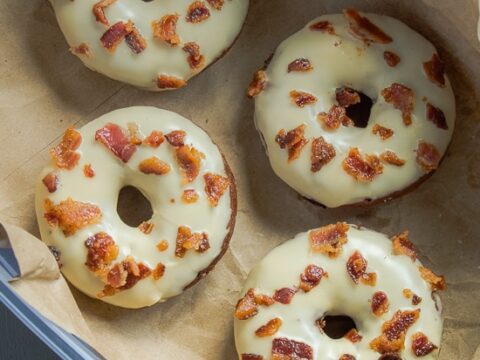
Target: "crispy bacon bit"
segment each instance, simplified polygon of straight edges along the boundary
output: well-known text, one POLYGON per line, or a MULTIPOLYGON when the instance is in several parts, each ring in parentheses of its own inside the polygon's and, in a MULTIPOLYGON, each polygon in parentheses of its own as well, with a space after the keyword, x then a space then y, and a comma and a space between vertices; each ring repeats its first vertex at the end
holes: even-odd
POLYGON ((424 141, 420 141, 417 147, 416 154, 416 161, 419 166, 427 173, 437 169, 440 162, 441 156, 439 152, 436 147, 432 144, 428 143, 424 141))
POLYGON ((178 78, 173 76, 165 75, 159 75, 157 78, 157 87, 160 89, 177 89, 186 86, 187 82, 183 79, 178 78))
POLYGON ((380 356, 378 360, 402 360, 402 358, 398 355, 394 353, 388 353, 380 356))
POLYGON ((445 87, 445 65, 438 55, 438 54, 434 53, 431 59, 423 64, 424 70, 429 80, 435 84, 440 87, 445 87))
POLYGON ((182 196, 181 198, 184 203, 190 204, 195 203, 198 201, 199 195, 196 190, 192 189, 187 189, 183 191, 182 196))
POLYGON ((141 145, 143 141, 143 136, 141 133, 137 124, 132 122, 128 122, 130 123, 127 123, 128 134, 130 141, 133 145, 141 145))
POLYGON ((143 36, 140 33, 136 27, 132 24, 131 27, 131 31, 126 35, 125 40, 129 48, 136 54, 138 54, 142 52, 146 49, 147 45, 147 43, 143 36))
POLYGON ((210 13, 204 2, 200 1, 194 1, 189 7, 187 12, 186 19, 187 22, 196 23, 198 23, 207 19, 210 17, 210 13))
POLYGON ((356 343, 361 341, 363 337, 361 336, 355 328, 354 328, 350 330, 349 330, 347 334, 345 334, 345 338, 353 343, 356 343))
POLYGON ((89 178, 93 178, 95 176, 95 172, 91 164, 85 164, 83 170, 83 174, 84 172, 85 177, 89 178))
POLYGON ((305 72, 309 71, 313 69, 313 67, 308 59, 302 58, 298 58, 290 63, 288 66, 288 73, 293 72, 305 72))
POLYGON ((407 331, 418 319, 420 315, 420 309, 409 311, 411 310, 402 311, 397 311, 391 320, 385 322, 382 326, 382 334, 370 342, 370 348, 373 350, 382 354, 394 354, 402 350, 404 347, 405 336, 407 331))
POLYGON ((276 290, 273 296, 273 299, 278 302, 287 305, 285 304, 290 304, 291 301, 296 292, 294 289, 288 288, 283 288, 276 290))
POLYGON ((366 155, 364 160, 359 152, 358 148, 350 148, 348 155, 343 161, 342 165, 344 170, 352 177, 359 181, 366 182, 371 182, 378 175, 383 174, 383 166, 380 162, 380 159, 375 155, 366 155))
POLYGON ((197 69, 201 68, 204 64, 204 56, 200 54, 200 48, 198 44, 194 42, 187 42, 183 47, 183 51, 184 51, 189 54, 188 58, 188 62, 191 69, 197 69))
POLYGON ((385 51, 383 54, 384 59, 386 62, 388 66, 393 67, 397 66, 401 59, 400 58, 396 53, 389 51, 385 51))
POLYGON ((159 280, 164 275, 165 271, 165 265, 161 263, 158 263, 154 270, 152 272, 152 276, 154 280, 159 280))
POLYGON ((110 28, 105 31, 100 40, 102 44, 108 51, 113 52, 120 43, 133 29, 133 23, 130 22, 126 23, 120 21, 111 26, 110 28))
POLYGON ((336 101, 337 101, 339 106, 344 107, 348 107, 355 104, 360 103, 361 99, 360 96, 358 92, 352 89, 347 87, 342 87, 344 88, 337 88, 335 92, 336 97, 336 101))
POLYGON ((136 263, 132 257, 128 257, 120 263, 115 264, 108 273, 107 278, 107 284, 101 292, 96 296, 100 298, 114 295, 120 291, 127 290, 133 287, 141 280, 151 275, 152 271, 149 267, 142 263, 136 263))
POLYGON ((378 291, 373 294, 371 302, 371 307, 372 311, 375 316, 380 316, 384 314, 388 311, 389 307, 389 301, 387 296, 384 292, 380 291, 378 291))
POLYGON ((147 174, 163 175, 168 173, 171 169, 169 164, 161 160, 154 156, 152 157, 144 160, 139 163, 139 169, 142 173, 147 174))
POLYGON ((101 23, 106 26, 110 25, 109 24, 108 20, 105 15, 105 8, 106 8, 114 3, 115 3, 116 0, 102 0, 98 2, 93 6, 92 11, 96 19, 96 21, 101 23))
POLYGON ((54 148, 50 149, 49 153, 51 157, 55 163, 57 167, 69 170, 73 169, 77 164, 80 158, 80 154, 76 152, 82 141, 82 138, 79 132, 76 131, 73 127, 69 127, 65 132, 63 136, 62 141, 54 148))
POLYGON ((168 14, 164 16, 159 20, 152 22, 153 36, 168 43, 173 46, 179 44, 181 40, 176 33, 176 26, 179 16, 178 14, 168 14))
POLYGON ((419 296, 415 294, 414 294, 412 298, 412 305, 416 305, 415 306, 421 303, 422 302, 422 298, 419 296))
POLYGON ((266 337, 274 335, 278 331, 282 324, 282 320, 281 319, 277 317, 269 321, 264 325, 258 328, 255 332, 256 336, 261 337, 266 337))
POLYGON ((349 354, 344 354, 338 359, 341 360, 355 360, 357 359, 353 356, 349 354))
POLYGON ((350 257, 347 262, 347 271, 349 275, 355 284, 359 284, 359 281, 366 285, 373 286, 376 284, 376 273, 367 273, 367 266, 368 264, 365 258, 361 255, 359 251, 355 251, 350 257))
POLYGON ((272 360, 313 360, 313 351, 312 347, 304 343, 289 339, 285 338, 277 338, 273 340, 272 349, 272 360))
POLYGON ((138 226, 138 229, 143 233, 147 235, 150 234, 155 226, 155 224, 151 222, 145 221, 138 226))
POLYGON ((394 255, 405 255, 411 258, 412 262, 416 261, 417 257, 415 245, 408 239, 409 231, 405 231, 400 234, 395 236, 392 238, 393 252, 394 255))
POLYGON ((216 207, 220 199, 230 185, 230 181, 228 177, 224 177, 216 174, 211 173, 207 173, 204 175, 205 187, 205 191, 208 199, 212 207, 216 207))
POLYGON ((217 10, 221 10, 224 4, 224 0, 207 0, 207 1, 210 5, 212 7, 217 10))
POLYGON ((194 148, 189 146, 180 146, 175 149, 176 153, 177 162, 183 174, 184 182, 189 183, 195 180, 199 173, 200 169, 201 160, 205 155, 194 148))
POLYGON ((427 119, 435 124, 438 128, 446 130, 448 129, 448 127, 445 116, 442 110, 436 107, 429 103, 427 103, 426 108, 427 109, 426 113, 427 119))
POLYGON ((338 129, 341 124, 344 126, 351 126, 354 122, 347 116, 345 107, 336 105, 332 105, 328 113, 320 112, 317 116, 318 121, 328 130, 333 130, 338 129))
POLYGON ((375 135, 379 135, 382 140, 385 140, 393 136, 394 135, 394 131, 393 130, 382 126, 378 124, 375 124, 372 129, 372 133, 375 135))
POLYGON ((311 25, 310 24, 310 29, 315 31, 319 31, 330 34, 330 35, 334 35, 335 33, 333 25, 328 21, 320 21, 311 25))
POLYGON ((258 307, 255 298, 254 289, 249 289, 243 298, 240 299, 237 303, 234 316, 239 320, 246 320, 254 316, 258 313, 258 307))
POLYGON ((169 144, 176 147, 183 146, 186 135, 186 132, 182 130, 174 130, 164 136, 169 144))
POLYGON ((305 292, 309 292, 311 290, 319 284, 323 276, 328 277, 328 274, 321 267, 311 264, 305 268, 304 273, 300 275, 300 283, 299 288, 305 292))
POLYGON ((418 332, 412 335, 412 344, 411 346, 412 350, 417 357, 421 357, 425 356, 429 354, 438 348, 439 347, 435 346, 432 342, 430 342, 427 336, 421 332, 418 332))
POLYGON ((406 162, 405 160, 398 157, 395 152, 388 150, 380 154, 380 160, 388 164, 396 166, 403 166, 406 162))
POLYGON ((169 245, 168 241, 164 240, 161 241, 156 245, 157 249, 161 252, 166 251, 168 249, 169 245))
POLYGON ((247 95, 250 99, 260 94, 265 88, 267 84, 267 75, 265 70, 258 70, 254 75, 252 81, 251 81, 247 90, 247 95))
POLYGON ((48 248, 55 259, 59 268, 62 268, 63 265, 61 261, 61 252, 54 246, 49 245, 48 248))
POLYGON ((336 155, 335 148, 331 144, 326 142, 322 136, 318 138, 314 138, 312 142, 311 159, 311 172, 317 172, 321 170, 323 166, 330 162, 336 155))
POLYGON ((251 354, 250 353, 246 354, 241 354, 241 360, 264 360, 264 357, 260 355, 255 354, 251 354))
POLYGON ((52 193, 56 191, 57 190, 58 182, 58 177, 52 172, 49 173, 41 180, 49 192, 50 193, 52 193))
POLYGON ((413 91, 409 88, 403 85, 397 83, 393 83, 390 87, 383 89, 381 93, 384 98, 386 102, 392 104, 394 108, 401 111, 403 120, 403 123, 407 126, 411 125, 412 121, 411 115, 414 108, 415 103, 415 99, 413 91))
POLYGON ((280 130, 276 136, 275 140, 279 145, 283 149, 288 148, 288 162, 291 162, 299 157, 303 148, 308 142, 304 135, 305 124, 303 124, 287 132, 283 129, 280 130))
POLYGON ((91 271, 101 275, 107 272, 112 262, 118 257, 119 249, 114 240, 106 233, 101 232, 89 237, 84 243, 88 250, 85 264, 89 269, 91 271))
POLYGON ((165 138, 162 132, 154 130, 151 134, 144 139, 143 144, 155 148, 157 148, 164 142, 165 138))
POLYGON ((95 136, 95 140, 98 141, 108 148, 111 152, 125 163, 127 163, 132 156, 136 150, 136 145, 131 144, 130 140, 123 129, 119 126, 115 124, 111 123, 107 123, 104 127, 96 131, 95 136))
POLYGON ((272 305, 276 302, 275 301, 272 297, 262 294, 255 294, 255 301, 257 305, 267 306, 267 307, 272 305))
POLYGON ((405 298, 409 299, 412 298, 413 294, 413 292, 409 289, 403 289, 402 292, 405 298))
POLYGON ((316 103, 317 99, 315 96, 309 93, 301 91, 292 90, 290 93, 290 97, 293 102, 299 107, 302 107, 316 103))
POLYGON ((79 44, 79 45, 71 47, 70 50, 73 54, 78 55, 84 55, 88 58, 90 58, 92 57, 92 53, 90 47, 87 43, 83 42, 79 44))
POLYGON ((349 225, 343 222, 336 222, 338 223, 329 225, 310 231, 309 235, 310 247, 313 252, 317 252, 321 253, 326 254, 331 258, 336 258, 340 254, 342 247, 348 240, 347 236, 347 232, 349 229, 349 225))
POLYGON ((383 44, 392 43, 393 39, 374 24, 367 18, 359 14, 356 10, 352 9, 348 9, 344 11, 345 18, 349 21, 351 32, 359 38, 367 43, 373 42, 383 44))
POLYGON ((422 278, 430 284, 432 291, 436 291, 445 290, 446 288, 446 282, 444 276, 435 274, 434 272, 427 268, 422 266, 419 267, 420 273, 422 278))
POLYGON ((202 233, 198 232, 196 233, 192 233, 190 228, 186 226, 179 226, 176 241, 175 256, 182 258, 184 257, 187 250, 193 249, 197 252, 202 253, 208 250, 210 246, 208 239, 208 235, 204 232, 202 233))
POLYGON ((54 205, 49 199, 46 199, 44 205, 44 216, 50 226, 59 226, 60 228, 66 236, 73 235, 78 230, 89 225, 98 223, 102 216, 100 208, 95 205, 87 203, 78 202, 68 197, 67 200, 61 201, 58 205, 54 205))

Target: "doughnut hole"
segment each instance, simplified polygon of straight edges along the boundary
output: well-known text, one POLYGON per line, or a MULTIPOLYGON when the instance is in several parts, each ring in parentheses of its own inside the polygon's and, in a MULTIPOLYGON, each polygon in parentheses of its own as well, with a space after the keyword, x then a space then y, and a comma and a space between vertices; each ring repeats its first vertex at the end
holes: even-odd
POLYGON ((346 113, 349 118, 353 121, 355 127, 362 128, 366 128, 370 119, 371 109, 373 105, 373 101, 370 97, 359 91, 355 90, 360 96, 360 102, 346 107, 346 113))
POLYGON ((328 315, 324 317, 317 320, 316 323, 321 325, 323 331, 329 338, 334 339, 338 339, 342 338, 352 329, 358 329, 353 319, 348 316, 344 315, 328 315))
POLYGON ((138 227, 142 222, 150 220, 153 215, 152 207, 150 202, 138 189, 132 186, 125 186, 120 190, 117 202, 117 212, 121 220, 127 225, 133 227, 138 227))

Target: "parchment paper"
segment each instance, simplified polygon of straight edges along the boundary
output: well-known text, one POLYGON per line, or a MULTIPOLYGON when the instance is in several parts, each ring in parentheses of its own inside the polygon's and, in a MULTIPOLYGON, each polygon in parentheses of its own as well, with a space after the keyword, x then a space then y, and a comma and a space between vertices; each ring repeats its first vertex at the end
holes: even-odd
MULTIPOLYGON (((171 301, 141 310, 124 310, 91 299, 71 288, 72 293, 100 351, 111 358, 176 359, 235 359, 232 313, 243 280, 251 267, 271 249, 299 232, 339 220, 360 224, 391 235, 408 228, 426 266, 447 275, 449 288, 442 296, 445 320, 441 359, 472 359, 480 343, 480 251, 478 245, 480 230, 480 107, 479 99, 480 83, 479 59, 480 47, 477 36, 478 4, 476 0, 294 0, 253 0, 244 30, 233 48, 224 58, 191 81, 186 88, 170 93, 148 93, 110 80, 87 69, 70 52, 46 0, 0 0, 1 61, 0 72, 0 219, 39 236, 34 211, 34 182, 40 170, 49 159, 47 152, 69 125, 81 126, 110 110, 133 105, 153 105, 180 113, 206 129, 223 150, 236 175, 239 198, 239 210, 236 229, 230 249, 212 273, 197 285, 171 301), (434 42, 448 65, 448 73, 457 96, 457 127, 447 156, 440 168, 428 181, 413 192, 388 204, 367 208, 323 209, 303 200, 272 173, 253 125, 253 102, 246 99, 244 93, 252 74, 285 38, 302 27, 310 19, 321 14, 340 11, 349 5, 364 11, 375 11, 399 18, 434 42)), ((28 291, 22 293, 33 304, 53 310, 50 303, 42 304, 42 297, 28 291)), ((33 262, 28 251, 16 253, 28 263, 33 262)), ((19 280, 14 287, 28 286, 28 280, 19 280)), ((67 327, 72 331, 83 326, 71 324, 67 327)))

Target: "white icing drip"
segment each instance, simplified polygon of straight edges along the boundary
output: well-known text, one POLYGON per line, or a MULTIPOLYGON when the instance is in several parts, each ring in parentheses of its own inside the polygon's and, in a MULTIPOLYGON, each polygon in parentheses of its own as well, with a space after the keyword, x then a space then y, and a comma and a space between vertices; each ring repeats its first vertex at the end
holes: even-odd
POLYGON ((366 199, 378 199, 404 189, 418 180, 425 174, 417 164, 415 150, 420 139, 434 144, 442 156, 445 152, 453 132, 455 120, 455 100, 448 78, 444 89, 429 81, 423 70, 423 63, 429 60, 436 51, 430 42, 398 20, 385 16, 366 14, 369 19, 393 38, 393 42, 385 45, 375 43, 367 46, 349 32, 348 23, 342 14, 318 17, 304 28, 284 41, 278 48, 267 70, 268 83, 266 89, 255 98, 255 120, 257 128, 263 135, 271 165, 276 174, 299 193, 328 207, 333 207, 360 202, 366 199), (364 93, 375 101, 367 128, 342 127, 335 131, 324 130, 317 119, 317 113, 326 112, 335 104, 335 89, 346 86, 364 93), (351 147, 358 147, 361 154, 379 154, 386 150, 394 151, 399 157, 406 160, 406 165, 399 167, 385 164, 383 173, 369 183, 360 183, 343 170, 342 163, 351 147), (412 115, 413 123, 407 127, 403 124, 400 111, 384 101, 380 92, 396 82, 411 88, 415 95, 415 107, 412 115), (303 149, 299 158, 287 163, 288 153, 275 142, 275 137, 280 129, 290 130, 305 123, 305 137, 310 141, 303 149), (336 157, 315 174, 310 171, 311 139, 321 136, 336 148, 336 157), (443 110, 449 130, 440 129, 426 119, 426 105, 422 97, 427 97, 429 103, 443 110), (291 102, 289 95, 290 90, 307 91, 318 98, 316 104, 300 108, 291 102), (287 73, 288 64, 298 58, 308 58, 313 66, 313 71, 287 73), (329 20, 333 25, 336 35, 309 30, 309 25, 322 20, 329 20), (372 134, 372 128, 376 123, 395 131, 393 138, 383 140, 377 135, 372 134), (394 68, 388 66, 383 57, 386 49, 400 55, 401 62, 394 68))
POLYGON ((138 0, 118 0, 106 8, 105 13, 111 25, 119 21, 131 20, 147 42, 147 47, 141 54, 134 54, 125 42, 121 42, 113 54, 104 49, 99 40, 108 27, 96 21, 91 9, 99 0, 83 0, 79 1, 63 0, 51 0, 57 19, 69 45, 73 47, 84 42, 88 44, 93 57, 79 56, 86 66, 111 78, 150 90, 158 90, 155 81, 158 75, 165 74, 187 80, 196 74, 199 70, 192 70, 187 61, 187 54, 181 49, 186 42, 196 42, 200 47, 200 52, 205 58, 205 67, 221 56, 225 50, 231 46, 241 29, 248 10, 249 0, 226 0, 221 10, 216 10, 205 2, 210 12, 210 17, 199 23, 190 23, 184 20, 189 6, 194 0, 156 0, 149 2, 138 0), (166 15, 178 13, 177 32, 182 43, 173 47, 164 41, 154 38, 151 24, 166 15))
MULTIPOLYGON (((430 341, 439 347, 442 333, 442 320, 440 311, 436 310, 429 285, 421 278, 418 268, 421 264, 418 260, 414 263, 409 257, 392 255, 392 243, 385 235, 366 229, 358 229, 351 225, 347 234, 348 240, 338 258, 332 259, 325 255, 311 252, 309 245, 308 232, 302 233, 274 249, 259 263, 251 271, 245 283, 241 296, 251 287, 261 294, 272 295, 276 289, 297 286, 306 266, 314 264, 323 268, 328 274, 328 278, 324 277, 317 286, 307 293, 300 291, 295 294, 290 304, 286 305, 278 303, 268 307, 259 306, 258 314, 249 319, 234 321, 236 347, 239 355, 243 353, 259 354, 269 360, 273 338, 284 337, 311 345, 314 351, 314 360, 338 360, 342 354, 351 354, 358 360, 377 360, 380 355, 369 348, 370 341, 380 335, 382 323, 391 319, 397 310, 411 310, 419 308, 421 312, 418 321, 407 331, 405 347, 400 356, 403 360, 417 359, 411 349, 411 335, 420 331, 427 335, 430 341), (353 319, 363 340, 355 344, 344 338, 333 340, 321 333, 314 322, 325 315, 347 315, 353 319), (377 272, 377 284, 373 287, 362 284, 355 285, 346 270, 347 259, 358 249, 368 263, 367 271, 377 272), (374 316, 369 302, 376 291, 386 292, 390 304, 388 312, 379 317, 374 316), (255 330, 275 317, 280 317, 283 323, 278 332, 270 337, 260 338, 255 335, 255 330), (402 289, 409 289, 422 298, 421 304, 415 306, 402 293, 402 289)), ((435 351, 421 359, 436 359, 439 351, 435 351)))
POLYGON ((166 266, 165 275, 157 282, 151 276, 138 282, 133 288, 101 300, 123 307, 137 308, 151 305, 181 293, 185 287, 196 278, 198 272, 206 268, 220 253, 232 213, 229 189, 221 198, 217 207, 211 208, 205 193, 203 175, 208 172, 226 176, 222 155, 216 146, 205 132, 190 121, 175 113, 152 107, 130 107, 106 114, 78 130, 82 136, 82 143, 77 151, 82 154, 79 163, 73 170, 60 170, 52 164, 43 169, 40 175, 36 192, 36 211, 43 241, 58 248, 61 252, 62 272, 72 284, 88 295, 94 297, 103 287, 103 283, 90 272, 85 265, 87 250, 84 243, 88 237, 102 231, 108 233, 120 248, 119 261, 131 254, 138 262, 143 261, 153 270, 159 261, 166 266), (129 122, 136 123, 143 134, 148 135, 155 129, 166 134, 173 130, 182 130, 186 132, 185 144, 190 144, 206 156, 201 162, 200 175, 191 183, 184 185, 175 157, 174 148, 166 141, 157 148, 140 145, 128 163, 124 164, 103 145, 95 141, 95 132, 109 122, 117 124, 126 129, 129 122), (56 204, 68 197, 99 206, 103 215, 100 223, 80 229, 73 235, 66 237, 60 229, 49 227, 44 218, 44 201, 47 197, 56 204), (153 213, 151 221, 156 225, 149 235, 144 234, 138 229, 127 226, 120 218, 116 210, 119 189, 127 185, 132 185, 139 189, 151 202, 153 213), (190 227, 193 232, 207 232, 211 248, 202 254, 190 249, 182 259, 174 256, 177 228, 182 225, 190 227), (138 165, 143 159, 156 156, 170 165, 171 171, 164 175, 145 175, 138 170, 138 165), (54 170, 58 177, 58 189, 51 195, 41 181, 45 175, 54 170), (195 204, 185 204, 180 200, 184 189, 195 189, 200 196, 195 204), (91 164, 95 172, 94 178, 87 178, 83 173, 83 164, 91 164), (156 245, 162 240, 167 240, 169 244, 168 251, 158 252, 156 245), (169 199, 176 199, 172 204, 169 199))

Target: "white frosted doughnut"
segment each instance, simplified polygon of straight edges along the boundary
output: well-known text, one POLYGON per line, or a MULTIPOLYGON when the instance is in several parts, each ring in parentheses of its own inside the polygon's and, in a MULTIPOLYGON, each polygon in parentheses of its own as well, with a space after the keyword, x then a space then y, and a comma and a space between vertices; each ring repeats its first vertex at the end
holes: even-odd
POLYGON ((59 25, 64 34, 72 52, 80 58, 86 66, 111 78, 150 90, 165 90, 183 87, 190 78, 201 71, 224 54, 231 46, 240 32, 248 10, 249 0, 154 0, 150 1, 134 0, 51 0, 59 25))
POLYGON ((437 359, 442 331, 441 302, 434 291, 445 289, 444 278, 423 267, 416 257, 414 247, 408 239, 408 231, 393 238, 393 243, 385 235, 344 223, 338 223, 300 234, 271 251, 253 268, 247 279, 235 312, 235 341, 240 360, 355 360, 386 359, 393 360, 411 360, 423 355, 422 359, 437 359), (351 317, 356 325, 356 330, 351 330, 342 338, 334 340, 324 333, 324 317, 342 315, 351 317))
POLYGON ((207 274, 225 252, 234 227, 236 212, 236 193, 234 179, 220 151, 205 132, 190 121, 175 113, 152 107, 132 107, 111 112, 89 123, 77 131, 72 128, 67 131, 61 143, 50 151, 52 162, 41 172, 36 191, 36 212, 43 241, 59 254, 63 274, 76 287, 86 294, 117 306, 137 308, 151 305, 177 295, 207 274), (117 214, 117 203, 120 190, 129 185, 139 189, 151 203, 153 216, 137 228, 126 225, 117 214))
POLYGON ((427 174, 437 168, 451 139, 455 121, 455 100, 449 81, 444 73, 444 65, 430 42, 401 22, 390 17, 372 14, 361 15, 354 10, 347 10, 345 14, 325 15, 312 21, 304 28, 284 41, 278 48, 266 69, 257 72, 248 90, 248 95, 255 98, 255 123, 262 136, 271 165, 276 174, 303 196, 329 207, 382 199, 396 195, 425 178, 427 174), (363 93, 374 101, 366 128, 355 127, 348 115, 358 100, 359 93, 363 93))

